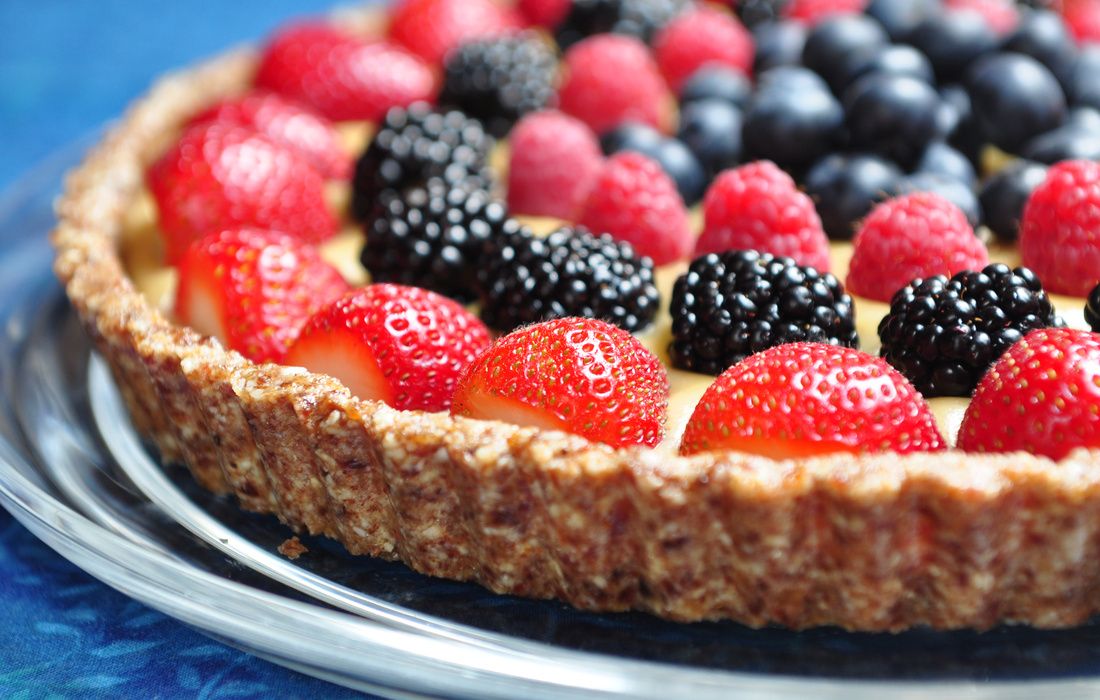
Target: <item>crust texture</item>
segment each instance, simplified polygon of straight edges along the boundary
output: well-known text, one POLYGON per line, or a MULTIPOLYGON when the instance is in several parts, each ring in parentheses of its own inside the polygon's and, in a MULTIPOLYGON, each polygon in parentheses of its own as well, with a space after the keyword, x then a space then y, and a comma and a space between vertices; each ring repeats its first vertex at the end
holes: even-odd
POLYGON ((1005 621, 1053 628, 1081 623, 1100 609, 1100 452, 1081 451, 1058 463, 1029 455, 973 456, 961 454, 850 456, 779 462, 729 452, 685 458, 645 449, 615 450, 564 434, 391 408, 354 398, 336 380, 292 368, 256 364, 165 318, 138 294, 119 261, 118 240, 125 212, 141 188, 143 171, 186 117, 212 101, 247 87, 255 57, 240 51, 163 80, 138 102, 68 179, 58 209, 55 270, 97 350, 109 364, 137 429, 157 446, 164 461, 184 463, 205 489, 235 495, 247 510, 274 513, 293 530, 335 537, 352 553, 400 560, 422 573, 478 583, 496 592, 563 600, 579 608, 602 611, 641 610, 674 620, 732 619, 754 626, 776 623, 794 628, 833 625, 855 630, 899 630, 919 625, 941 628, 986 628, 1005 621))

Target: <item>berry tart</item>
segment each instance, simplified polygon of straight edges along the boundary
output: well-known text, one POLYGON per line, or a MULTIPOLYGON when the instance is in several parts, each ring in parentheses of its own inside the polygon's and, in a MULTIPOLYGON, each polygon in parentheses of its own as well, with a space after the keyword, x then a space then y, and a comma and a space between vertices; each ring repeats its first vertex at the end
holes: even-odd
POLYGON ((109 365, 136 427, 166 462, 185 465, 201 485, 303 532, 336 538, 350 553, 400 560, 420 572, 598 611, 643 610, 664 618, 876 630, 1078 625, 1100 610, 1100 339, 1100 165, 1100 76, 1089 40, 1100 2, 1067 2, 1064 12, 1000 2, 803 1, 710 3, 670 0, 401 0, 383 10, 354 10, 282 28, 259 49, 226 55, 158 82, 69 177, 58 208, 56 272, 96 348, 109 365))

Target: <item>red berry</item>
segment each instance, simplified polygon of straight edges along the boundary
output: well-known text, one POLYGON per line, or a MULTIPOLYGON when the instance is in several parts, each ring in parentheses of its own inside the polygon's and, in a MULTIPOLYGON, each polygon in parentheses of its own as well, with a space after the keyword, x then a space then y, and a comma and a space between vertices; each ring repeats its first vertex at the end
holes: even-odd
POLYGON ((1100 0, 1077 0, 1071 3, 1067 0, 1063 13, 1064 18, 1073 36, 1082 44, 1100 41, 1100 0))
POLYGON ((1020 450, 1060 460, 1076 448, 1100 448, 1100 336, 1086 331, 1067 329, 1039 329, 1031 332, 1005 352, 992 366, 980 381, 963 420, 958 437, 958 447, 969 452, 1011 452, 1020 450))
POLYGON ((657 266, 685 258, 692 248, 693 240, 687 210, 675 184, 656 162, 638 153, 623 151, 607 159, 592 186, 581 210, 579 222, 596 234, 609 233, 615 238, 630 243, 639 254, 650 257, 657 266))
POLYGON ((1085 297, 1100 280, 1100 164, 1092 161, 1065 161, 1050 168, 1045 181, 1033 191, 1026 205, 1021 219, 1019 245, 1023 264, 1033 270, 1049 292, 1085 297))
POLYGON ((754 56, 753 37, 734 16, 707 6, 699 7, 672 20, 658 35, 654 44, 656 58, 662 74, 673 91, 678 93, 683 83, 701 67, 708 64, 717 64, 733 68, 747 75, 751 73, 754 56))
POLYGON ((971 228, 965 215, 959 208, 938 195, 920 192, 891 199, 877 205, 865 219, 856 235, 846 286, 851 293, 888 303, 897 291, 915 279, 941 275, 949 277, 963 270, 982 270, 989 262, 987 249, 971 228))
POLYGON ((386 42, 368 43, 326 24, 302 24, 285 27, 271 39, 263 53, 255 79, 255 84, 312 107, 327 118, 338 121, 358 120, 379 121, 390 108, 435 99, 437 88, 436 74, 421 59, 398 46, 386 42))
POLYGON ((760 161, 722 172, 707 191, 704 201, 705 228, 695 247, 695 256, 732 250, 755 250, 793 258, 798 264, 810 266, 822 272, 829 270, 829 243, 811 198, 798 190, 792 178, 770 161, 760 161))
POLYGON ((572 5, 572 0, 519 0, 518 5, 519 10, 529 23, 552 29, 564 20, 572 5))
POLYGON ((600 34, 586 39, 572 46, 564 56, 564 75, 558 96, 560 109, 586 123, 597 133, 603 133, 626 121, 642 122, 660 129, 666 127, 670 118, 671 96, 654 60, 645 44, 635 38, 609 34, 600 34))
POLYGON ((510 132, 510 163, 508 173, 508 207, 513 214, 519 214, 574 219, 603 163, 603 156, 596 136, 583 122, 557 111, 544 111, 525 115, 510 132))
POLYGON ((345 179, 350 177, 352 164, 351 157, 341 144, 339 134, 327 119, 303 106, 272 92, 257 90, 239 97, 220 102, 190 119, 190 125, 213 121, 218 121, 254 128, 274 141, 297 151, 304 157, 326 178, 345 179))
POLYGON ((946 446, 931 412, 923 398, 901 374, 882 359, 854 349, 818 343, 795 343, 777 346, 751 356, 725 371, 703 394, 688 423, 679 449, 685 455, 714 450, 734 450, 783 459, 839 452, 909 452, 942 450, 946 446))
POLYGON ((783 13, 787 18, 799 21, 812 26, 830 16, 841 14, 857 14, 862 12, 867 4, 867 0, 792 0, 784 8, 783 13))
POLYGON ((1019 13, 1013 0, 947 0, 946 5, 950 11, 973 11, 981 15, 991 30, 998 35, 1005 35, 1011 32, 1017 25, 1019 21, 1019 13))
POLYGON ((282 362, 286 350, 308 318, 321 306, 345 293, 349 286, 336 270, 322 259, 316 248, 284 233, 261 229, 230 229, 209 235, 191 245, 180 262, 175 312, 178 319, 198 331, 216 337, 230 348, 257 362, 282 362))
POLYGON ((504 33, 520 28, 522 23, 514 11, 492 0, 401 0, 392 9, 388 37, 432 64, 441 65, 447 53, 461 44, 476 39, 504 33))
POLYGON ((209 122, 188 128, 180 140, 151 167, 147 174, 149 187, 158 205, 160 229, 165 239, 167 261, 174 264, 193 241, 213 231, 240 226, 254 226, 279 230, 311 243, 323 241, 336 233, 339 224, 325 202, 325 179, 298 153, 249 128, 221 122, 209 122))
POLYGON ((589 439, 618 447, 634 445, 654 446, 662 439, 670 385, 663 365, 638 339, 613 325, 595 319, 563 318, 524 327, 498 340, 471 364, 459 381, 452 409, 453 414, 572 432, 589 439))
POLYGON ((490 342, 488 331, 482 322, 455 301, 429 290, 387 283, 370 285, 353 291, 318 310, 307 322, 286 356, 286 362, 340 379, 358 398, 383 401, 397 409, 439 411, 448 409, 460 374, 490 342))

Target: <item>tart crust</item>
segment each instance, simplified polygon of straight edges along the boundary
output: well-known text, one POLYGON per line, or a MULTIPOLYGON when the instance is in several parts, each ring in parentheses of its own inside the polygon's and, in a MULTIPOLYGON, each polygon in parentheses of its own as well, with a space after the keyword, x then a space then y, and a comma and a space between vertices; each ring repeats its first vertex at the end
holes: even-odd
POLYGON ((337 380, 295 368, 255 364, 188 329, 175 326, 141 297, 124 270, 117 250, 125 212, 142 188, 143 171, 186 117, 219 98, 245 90, 256 56, 241 50, 162 80, 136 104, 68 178, 57 208, 55 270, 95 347, 109 365, 137 430, 156 445, 165 463, 184 463, 202 486, 218 494, 233 493, 246 510, 275 514, 294 531, 325 535, 341 541, 349 552, 399 560, 424 574, 476 582, 496 592, 565 601, 578 608, 600 611, 641 610, 676 621, 731 619, 754 627, 772 623, 798 628, 832 624, 852 630, 899 630, 920 625, 942 628, 986 628, 1006 621, 1050 628, 1079 624, 1100 609, 1100 452, 1080 450, 1058 463, 1030 455, 973 456, 953 451, 938 454, 838 456, 779 462, 736 453, 716 453, 684 458, 646 448, 614 450, 567 434, 386 407, 354 398, 337 380))

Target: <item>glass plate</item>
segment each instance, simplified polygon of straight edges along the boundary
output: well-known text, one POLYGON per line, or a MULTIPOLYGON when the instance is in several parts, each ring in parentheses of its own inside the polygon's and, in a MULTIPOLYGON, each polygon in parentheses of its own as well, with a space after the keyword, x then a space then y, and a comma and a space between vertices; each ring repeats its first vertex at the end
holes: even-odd
POLYGON ((1100 694, 1100 625, 1051 632, 1005 626, 985 633, 914 631, 896 635, 854 634, 827 628, 798 633, 776 628, 754 630, 732 623, 675 624, 641 614, 604 615, 580 612, 560 604, 491 594, 478 586, 424 577, 399 564, 349 556, 335 542, 303 537, 310 553, 291 563, 274 550, 291 533, 274 518, 243 513, 229 500, 199 490, 181 467, 162 467, 132 431, 104 365, 94 355, 50 270, 51 254, 45 237, 52 222, 50 206, 64 171, 77 162, 83 147, 66 150, 24 178, 0 200, 0 394, 0 502, 54 549, 108 584, 223 641, 295 669, 353 687, 395 697, 442 696, 515 698, 738 697, 923 697, 931 690, 944 697, 1094 697, 1100 694))

